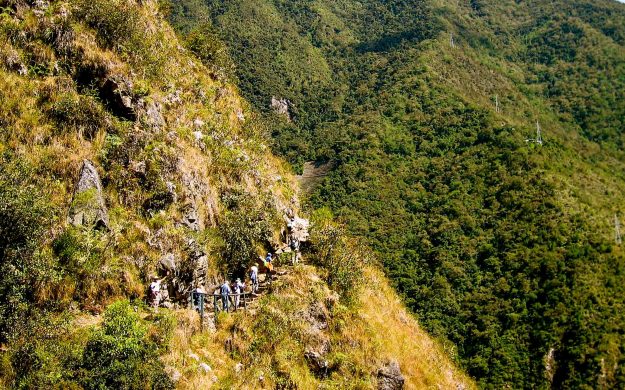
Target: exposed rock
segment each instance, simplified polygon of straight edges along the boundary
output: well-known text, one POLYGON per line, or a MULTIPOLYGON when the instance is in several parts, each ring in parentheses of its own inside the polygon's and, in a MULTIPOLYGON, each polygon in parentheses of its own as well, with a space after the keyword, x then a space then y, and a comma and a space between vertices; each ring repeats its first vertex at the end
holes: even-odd
POLYGON ((110 107, 116 115, 129 120, 134 121, 137 119, 136 108, 137 101, 135 99, 132 92, 133 84, 129 79, 121 75, 113 75, 104 79, 100 87, 100 96, 110 107))
POLYGON ((177 202, 177 197, 176 188, 175 184, 169 181, 166 182, 166 187, 168 192, 171 196, 173 200, 173 204, 177 202))
POLYGON ((317 330, 324 330, 328 328, 328 317, 327 310, 324 305, 320 302, 316 302, 309 306, 307 311, 304 311, 300 313, 303 319, 310 324, 312 329, 317 330))
POLYGON ((239 362, 239 363, 236 364, 234 369, 236 373, 240 373, 243 369, 243 364, 239 362))
POLYGON ((200 128, 204 126, 205 124, 206 123, 202 120, 198 118, 194 120, 194 125, 196 128, 200 128))
POLYGON ((290 109, 291 103, 286 99, 279 99, 275 97, 272 97, 271 102, 271 106, 270 106, 274 111, 276 114, 284 116, 290 121, 291 119, 290 109))
POLYGON ((210 366, 208 364, 204 363, 200 363, 199 366, 200 371, 204 373, 207 373, 211 371, 212 370, 210 366))
POLYGON ((179 90, 177 90, 167 95, 164 100, 165 104, 172 106, 180 104, 182 100, 180 96, 182 92, 179 90))
POLYGON ((175 368, 171 366, 165 366, 164 370, 165 372, 174 383, 176 383, 180 380, 182 376, 180 372, 175 368))
POLYGON ((290 239, 296 239, 300 242, 304 242, 308 241, 310 235, 309 232, 309 228, 310 224, 309 220, 295 216, 288 222, 287 226, 289 229, 290 239))
POLYGON ((183 213, 183 217, 182 222, 185 226, 194 231, 200 231, 200 223, 198 214, 196 209, 194 205, 190 204, 184 208, 183 213))
POLYGON ((99 228, 103 227, 108 229, 109 223, 108 212, 104 200, 100 178, 98 173, 92 162, 88 160, 84 160, 75 189, 71 206, 69 211, 68 222, 76 226, 81 225, 99 228))
POLYGON ((303 354, 309 366, 315 375, 322 377, 327 377, 329 370, 329 363, 322 354, 315 351, 307 351, 303 354))
POLYGON ((160 260, 159 261, 159 269, 163 271, 166 275, 167 274, 175 275, 177 270, 177 263, 175 258, 173 254, 169 253, 163 256, 162 256, 160 260))
POLYGON ((146 165, 145 161, 131 161, 130 164, 130 169, 137 174, 144 175, 145 175, 146 171, 146 165))
POLYGON ((164 118, 162 114, 162 108, 161 104, 157 102, 151 101, 146 104, 142 102, 142 105, 145 105, 145 120, 146 124, 156 130, 160 130, 165 126, 165 122, 164 118))
POLYGON ((398 363, 396 360, 392 360, 384 366, 378 370, 377 376, 378 384, 378 390, 399 390, 404 389, 404 385, 405 379, 402 374, 398 363))
POLYGON ((204 134, 200 131, 194 131, 193 134, 195 141, 197 144, 201 145, 201 142, 204 137, 204 134))

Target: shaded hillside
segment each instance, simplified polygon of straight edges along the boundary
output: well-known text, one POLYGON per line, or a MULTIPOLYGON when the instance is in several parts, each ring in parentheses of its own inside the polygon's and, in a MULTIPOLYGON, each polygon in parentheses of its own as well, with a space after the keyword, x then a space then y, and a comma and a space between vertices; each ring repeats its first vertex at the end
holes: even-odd
POLYGON ((311 207, 329 206, 352 230, 375 248, 394 284, 428 330, 456 347, 461 363, 485 388, 620 387, 624 382, 623 254, 614 243, 614 213, 624 219, 619 202, 625 189, 625 159, 622 152, 625 63, 623 39, 625 7, 614 2, 480 1, 458 3, 383 1, 236 1, 231 3, 174 1, 187 7, 186 17, 172 6, 171 17, 192 27, 196 11, 209 16, 200 26, 221 37, 236 65, 234 75, 244 95, 275 122, 268 104, 272 95, 290 100, 294 120, 272 126, 274 149, 300 168, 305 159, 336 164, 332 173, 309 195, 311 207), (543 145, 533 144, 537 120, 543 129, 543 145))

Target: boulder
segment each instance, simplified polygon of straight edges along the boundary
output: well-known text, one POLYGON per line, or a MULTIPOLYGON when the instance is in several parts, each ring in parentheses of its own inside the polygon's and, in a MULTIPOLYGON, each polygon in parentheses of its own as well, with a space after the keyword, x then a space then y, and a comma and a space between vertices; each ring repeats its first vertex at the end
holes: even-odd
POLYGON ((404 389, 404 385, 405 379, 402 374, 398 363, 396 360, 392 360, 378 370, 377 376, 378 386, 378 390, 399 390, 404 389))
POLYGON ((142 103, 144 114, 145 121, 148 126, 155 130, 159 130, 165 127, 165 120, 162 114, 162 106, 159 102, 151 101, 147 103, 143 102, 142 103))
POLYGON ((290 109, 291 103, 286 99, 281 99, 274 97, 272 97, 270 106, 274 111, 277 114, 283 116, 288 120, 290 121, 291 119, 290 109))
POLYGON ((168 253, 160 258, 159 263, 159 269, 163 271, 164 271, 165 274, 170 273, 171 275, 175 275, 177 270, 177 264, 175 257, 172 253, 168 253))
POLYGON ((132 81, 128 78, 122 75, 111 75, 103 80, 99 89, 100 91, 100 98, 107 103, 107 104, 117 116, 133 121, 137 120, 137 102, 132 91, 133 87, 132 81))
POLYGON ((199 216, 195 206, 193 205, 187 205, 183 211, 183 217, 182 222, 185 226, 194 231, 200 231, 200 225, 199 216))
POLYGON ((329 368, 329 363, 322 354, 315 351, 307 351, 303 354, 310 368, 316 376, 324 378, 328 376, 329 368))
POLYGON ((68 216, 68 222, 76 226, 80 225, 98 228, 109 228, 109 220, 108 211, 104 200, 101 182, 98 172, 92 162, 88 160, 84 160, 79 174, 79 178, 75 188, 73 197, 68 216))
POLYGON ((300 242, 304 242, 308 241, 310 235, 309 232, 309 228, 310 224, 309 220, 295 216, 295 217, 291 218, 287 224, 289 231, 289 235, 290 239, 295 239, 300 242))

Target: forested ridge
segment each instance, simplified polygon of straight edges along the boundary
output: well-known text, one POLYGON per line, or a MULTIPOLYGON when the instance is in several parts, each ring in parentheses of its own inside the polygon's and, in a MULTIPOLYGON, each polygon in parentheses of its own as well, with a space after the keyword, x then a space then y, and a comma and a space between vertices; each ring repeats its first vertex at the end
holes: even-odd
POLYGON ((192 51, 201 41, 212 41, 213 55, 222 57, 225 71, 262 115, 274 139, 274 150, 289 159, 297 171, 304 161, 333 162, 334 170, 308 195, 311 208, 327 207, 373 247, 399 292, 424 326, 435 336, 447 342, 457 359, 483 388, 620 388, 625 386, 625 324, 624 303, 625 259, 614 238, 614 215, 624 218, 625 157, 623 153, 625 106, 625 6, 609 1, 507 1, 475 0, 453 4, 419 1, 236 0, 231 2, 184 0, 162 4, 192 51), (277 115, 270 109, 271 98, 288 99, 292 121, 277 115), (543 145, 528 140, 536 137, 536 121, 542 127, 543 145))

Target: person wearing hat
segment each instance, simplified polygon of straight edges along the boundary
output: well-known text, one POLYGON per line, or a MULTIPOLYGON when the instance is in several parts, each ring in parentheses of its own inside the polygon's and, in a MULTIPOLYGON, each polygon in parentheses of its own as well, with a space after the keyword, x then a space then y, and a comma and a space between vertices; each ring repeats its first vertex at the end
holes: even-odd
POLYGON ((237 278, 234 286, 235 300, 235 310, 238 309, 240 302, 240 297, 244 290, 245 286, 245 285, 241 280, 240 278, 237 278))
POLYGON ((258 281, 258 263, 254 263, 250 270, 250 277, 252 285, 252 291, 253 293, 257 293, 259 284, 258 281))
POLYGON ((160 296, 161 282, 156 275, 155 275, 151 277, 152 281, 150 285, 150 296, 152 305, 156 308, 160 305, 160 296))

